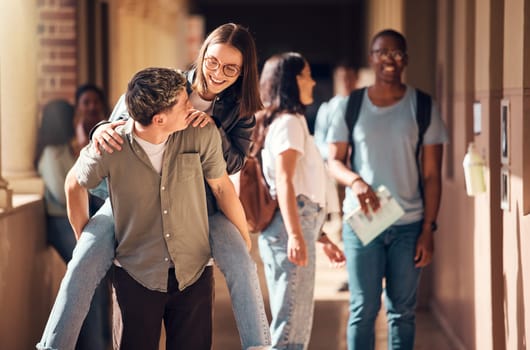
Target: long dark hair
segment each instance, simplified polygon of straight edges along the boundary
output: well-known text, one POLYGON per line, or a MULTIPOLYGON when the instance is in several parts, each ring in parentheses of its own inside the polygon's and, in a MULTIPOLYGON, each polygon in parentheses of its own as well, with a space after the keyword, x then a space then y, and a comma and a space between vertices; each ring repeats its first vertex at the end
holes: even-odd
POLYGON ((253 154, 258 153, 263 144, 267 129, 277 115, 284 112, 296 114, 305 114, 305 106, 300 99, 300 91, 298 86, 297 77, 302 71, 307 63, 306 59, 301 54, 294 52, 287 52, 271 56, 265 63, 262 70, 260 80, 260 94, 264 105, 264 109, 256 113, 256 126, 252 136, 253 144, 250 153, 253 154))
POLYGON ((240 105, 239 116, 247 116, 252 115, 263 107, 260 99, 258 85, 257 52, 254 40, 252 36, 248 30, 240 25, 232 23, 228 23, 220 26, 210 33, 202 45, 198 56, 194 65, 196 72, 193 88, 200 93, 207 92, 207 84, 204 78, 203 69, 203 63, 207 49, 210 45, 219 44, 228 44, 240 51, 243 57, 243 61, 241 74, 233 85, 228 87, 233 89, 238 97, 240 105))
POLYGON ((295 52, 288 52, 272 56, 266 61, 263 68, 260 79, 260 92, 269 124, 277 114, 283 112, 305 114, 305 107, 300 99, 300 91, 298 86, 297 77, 303 70, 307 62, 305 58, 300 54, 295 52))
POLYGON ((74 136, 74 129, 73 122, 75 111, 73 106, 66 100, 59 99, 57 100, 53 100, 46 104, 43 109, 41 123, 37 133, 37 140, 34 161, 35 168, 37 168, 40 158, 45 147, 51 145, 57 145, 68 144, 74 136))

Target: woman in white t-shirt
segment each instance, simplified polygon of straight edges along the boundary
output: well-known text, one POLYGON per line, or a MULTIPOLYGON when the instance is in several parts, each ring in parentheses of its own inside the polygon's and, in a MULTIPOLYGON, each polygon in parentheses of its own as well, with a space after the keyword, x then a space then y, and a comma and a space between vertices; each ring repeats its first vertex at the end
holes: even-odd
POLYGON ((315 272, 315 248, 317 240, 321 242, 325 253, 334 265, 341 266, 345 261, 342 251, 324 235, 319 235, 324 222, 326 201, 326 176, 324 164, 312 137, 309 133, 304 115, 305 107, 313 102, 313 88, 316 82, 312 79, 309 63, 299 53, 284 53, 270 58, 265 62, 260 81, 261 97, 265 107, 263 120, 268 129, 262 152, 263 170, 272 195, 278 199, 279 207, 271 223, 262 233, 259 238, 259 251, 264 264, 272 315, 271 330, 273 349, 307 348, 312 327, 315 272))

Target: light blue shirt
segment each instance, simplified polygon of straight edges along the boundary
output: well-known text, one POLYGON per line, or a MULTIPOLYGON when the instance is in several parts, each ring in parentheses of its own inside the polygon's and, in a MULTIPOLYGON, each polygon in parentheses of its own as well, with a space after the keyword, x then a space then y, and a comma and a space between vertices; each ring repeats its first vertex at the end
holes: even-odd
POLYGON ((333 118, 342 118, 348 100, 348 96, 336 95, 327 102, 322 103, 317 112, 314 129, 314 139, 316 144, 323 159, 327 162, 328 156, 328 148, 327 137, 333 118))
MULTIPOLYGON (((423 216, 423 203, 419 187, 419 176, 417 168, 415 152, 418 140, 418 126, 416 120, 416 109, 417 101, 415 88, 408 86, 406 92, 402 99, 393 105, 384 107, 375 106, 368 97, 365 91, 358 119, 353 131, 353 140, 355 149, 354 164, 355 171, 369 184, 375 189, 381 185, 385 185, 405 211, 405 215, 395 224, 407 224, 421 220, 423 216)), ((423 145, 443 144, 448 141, 447 130, 440 117, 436 103, 433 100, 430 124, 424 135, 423 145)), ((337 142, 349 142, 351 136, 344 118, 346 107, 344 104, 340 118, 333 118, 326 141, 330 143, 337 142)), ((349 213, 359 205, 357 198, 353 193, 351 188, 347 188, 343 207, 344 213, 349 213)))

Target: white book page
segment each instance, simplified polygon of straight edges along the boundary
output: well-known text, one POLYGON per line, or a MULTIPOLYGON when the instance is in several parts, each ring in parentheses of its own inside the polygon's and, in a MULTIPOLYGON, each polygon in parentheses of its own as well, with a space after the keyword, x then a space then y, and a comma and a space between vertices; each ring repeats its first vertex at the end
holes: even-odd
POLYGON ((380 208, 375 212, 372 211, 370 206, 370 211, 368 214, 364 214, 360 207, 347 214, 344 219, 351 227, 363 244, 366 245, 370 242, 404 215, 404 210, 390 193, 384 186, 380 186, 376 192, 380 202, 380 208))

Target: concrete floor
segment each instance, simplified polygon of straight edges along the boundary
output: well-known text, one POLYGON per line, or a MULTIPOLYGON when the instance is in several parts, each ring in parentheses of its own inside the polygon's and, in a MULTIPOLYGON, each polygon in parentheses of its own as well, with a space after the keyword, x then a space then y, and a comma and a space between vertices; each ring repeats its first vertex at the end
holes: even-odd
MULTIPOLYGON (((312 335, 309 350, 346 350, 346 328, 348 316, 348 293, 336 291, 342 282, 346 280, 346 269, 336 269, 329 267, 319 248, 317 250, 317 268, 315 292, 315 311, 312 335)), ((215 298, 214 325, 214 350, 236 350, 241 348, 238 334, 225 281, 220 271, 215 268, 215 298)), ((417 315, 417 333, 415 350, 453 350, 447 339, 428 311, 419 311, 417 315)), ((387 330, 385 316, 383 309, 376 322, 376 350, 382 350, 387 349, 387 330)), ((252 255, 257 263, 261 286, 264 296, 267 313, 270 321, 270 313, 268 309, 268 295, 263 273, 263 267, 257 249, 257 235, 253 235, 253 242, 252 255)))

